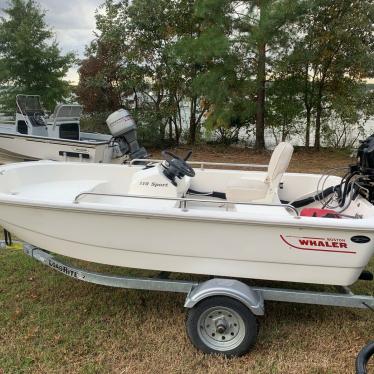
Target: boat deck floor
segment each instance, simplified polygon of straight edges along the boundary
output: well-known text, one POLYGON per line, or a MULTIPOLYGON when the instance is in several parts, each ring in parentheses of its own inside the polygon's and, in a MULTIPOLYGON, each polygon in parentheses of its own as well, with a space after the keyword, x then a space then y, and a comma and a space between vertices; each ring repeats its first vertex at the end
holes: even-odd
POLYGON ((17 132, 16 129, 15 125, 5 124, 0 124, 0 131, 1 133, 14 134, 21 134, 17 132))
POLYGON ((73 202, 76 196, 81 193, 90 191, 98 185, 107 182, 103 180, 75 180, 71 181, 59 181, 19 186, 18 188, 11 191, 11 195, 18 195, 31 200, 54 202, 64 202, 69 203, 73 202))
MULTIPOLYGON (((22 185, 8 192, 12 195, 17 195, 27 200, 50 203, 64 203, 71 204, 79 194, 86 192, 102 192, 102 186, 104 190, 109 183, 105 180, 94 179, 90 180, 84 179, 85 180, 58 181, 26 185, 22 185)), ((227 204, 225 200, 203 196, 201 200, 211 200, 211 202, 207 201, 187 201, 186 209, 193 211, 203 211, 208 212, 221 211, 244 213, 250 215, 263 215, 267 216, 272 215, 288 216, 291 214, 281 207, 246 204, 227 204)), ((181 209, 184 203, 176 200, 161 200, 149 198, 139 198, 115 196, 87 195, 83 195, 79 200, 80 203, 91 203, 109 206, 138 209, 142 209, 146 210, 150 209, 171 208, 181 209)), ((187 195, 187 198, 199 200, 199 197, 195 196, 187 195)), ((120 195, 127 193, 118 191, 111 193, 120 195)))

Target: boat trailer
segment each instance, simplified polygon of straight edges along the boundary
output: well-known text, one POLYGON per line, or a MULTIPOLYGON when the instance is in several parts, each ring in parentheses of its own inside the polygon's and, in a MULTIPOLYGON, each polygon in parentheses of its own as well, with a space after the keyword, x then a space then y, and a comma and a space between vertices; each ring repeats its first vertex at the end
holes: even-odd
POLYGON ((280 288, 254 287, 246 284, 244 280, 225 278, 211 278, 205 281, 177 280, 166 277, 148 278, 106 274, 85 270, 68 264, 56 258, 53 254, 29 244, 23 243, 23 250, 29 256, 47 266, 69 277, 86 282, 118 288, 186 293, 186 297, 184 306, 189 309, 186 321, 187 333, 192 343, 199 349, 207 353, 220 353, 230 356, 238 356, 247 352, 255 343, 258 331, 257 317, 263 316, 265 312, 264 301, 274 301, 368 309, 374 311, 374 296, 364 295, 356 295, 347 287, 339 287, 340 292, 332 293, 280 288))
POLYGON ((161 278, 147 278, 104 274, 85 270, 69 265, 57 259, 50 253, 29 244, 24 244, 24 252, 34 259, 66 275, 75 279, 95 284, 119 288, 186 293, 185 307, 189 308, 194 307, 196 303, 207 297, 221 295, 236 298, 244 302, 255 315, 264 315, 264 300, 273 301, 346 307, 353 308, 374 309, 374 296, 354 295, 348 287, 339 287, 344 292, 338 293, 319 292, 300 290, 249 286, 242 281, 228 278, 213 278, 202 282, 182 280, 176 280, 161 278), (225 289, 225 294, 220 293, 219 289, 225 289))

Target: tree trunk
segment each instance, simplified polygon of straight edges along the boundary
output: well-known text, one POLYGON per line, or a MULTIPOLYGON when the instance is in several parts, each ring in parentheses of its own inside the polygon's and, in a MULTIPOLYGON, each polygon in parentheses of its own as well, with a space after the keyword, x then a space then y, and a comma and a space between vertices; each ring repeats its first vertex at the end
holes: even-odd
POLYGON ((175 133, 175 137, 176 145, 179 146, 180 140, 180 133, 177 121, 174 124, 175 133))
POLYGON ((174 124, 175 132, 175 138, 176 144, 178 147, 180 143, 180 139, 182 128, 182 117, 180 104, 181 100, 175 93, 174 98, 175 104, 177 109, 177 113, 174 118, 175 120, 174 124))
POLYGON ((310 146, 310 136, 311 118, 311 109, 308 105, 306 108, 306 125, 305 142, 305 146, 308 147, 310 146))
POLYGON ((285 122, 282 127, 282 132, 281 141, 284 142, 285 142, 287 138, 288 132, 286 129, 287 128, 287 124, 285 122))
POLYGON ((169 128, 169 139, 170 145, 173 141, 173 122, 170 118, 168 122, 169 128))
POLYGON ((321 149, 320 148, 321 126, 322 110, 323 110, 322 105, 322 95, 324 79, 322 79, 319 85, 318 90, 317 101, 316 106, 316 110, 315 131, 315 135, 314 148, 317 150, 321 149))
POLYGON ((320 81, 319 81, 318 85, 318 89, 316 101, 316 106, 315 137, 314 149, 318 150, 320 149, 321 127, 321 123, 323 108, 322 102, 324 87, 325 89, 325 81, 327 72, 332 62, 332 57, 325 66, 322 72, 320 81))
POLYGON ((136 91, 134 87, 133 90, 134 96, 135 110, 137 110, 139 106, 138 97, 137 91, 136 91))
POLYGON ((256 149, 261 150, 265 149, 265 139, 264 135, 265 123, 265 97, 266 93, 265 89, 266 77, 266 43, 258 43, 258 54, 257 77, 257 89, 256 112, 256 143, 255 145, 256 149))
POLYGON ((164 123, 162 119, 160 119, 159 134, 161 144, 163 144, 165 141, 166 128, 166 124, 164 123))
POLYGON ((194 145, 196 141, 197 126, 196 119, 196 98, 192 98, 191 100, 189 128, 189 143, 192 145, 194 145))
POLYGON ((312 109, 309 100, 309 65, 307 62, 305 69, 304 82, 305 80, 304 93, 304 103, 306 111, 306 123, 305 142, 305 146, 308 147, 310 146, 310 137, 311 117, 311 111, 312 109))

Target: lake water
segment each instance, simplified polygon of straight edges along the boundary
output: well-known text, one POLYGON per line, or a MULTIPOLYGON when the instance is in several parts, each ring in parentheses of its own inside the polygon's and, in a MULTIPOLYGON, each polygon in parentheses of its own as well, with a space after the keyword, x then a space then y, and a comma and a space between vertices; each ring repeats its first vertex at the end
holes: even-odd
MULTIPOLYGON (((353 144, 353 146, 358 146, 360 140, 367 138, 369 136, 374 134, 374 118, 372 118, 363 125, 363 132, 359 132, 356 126, 348 135, 347 138, 347 144, 353 144)), ((301 131, 300 135, 292 135, 285 140, 296 146, 305 146, 305 138, 304 131, 301 131)), ((271 129, 267 128, 265 131, 265 140, 266 148, 272 149, 276 146, 277 142, 271 129)), ((240 142, 244 145, 249 146, 253 146, 255 142, 254 136, 248 136, 244 130, 240 136, 240 142)), ((312 129, 310 139, 311 146, 314 142, 314 133, 312 129)), ((278 142, 282 139, 279 133, 277 137, 278 142)), ((322 146, 327 146, 330 145, 322 141, 322 146)))

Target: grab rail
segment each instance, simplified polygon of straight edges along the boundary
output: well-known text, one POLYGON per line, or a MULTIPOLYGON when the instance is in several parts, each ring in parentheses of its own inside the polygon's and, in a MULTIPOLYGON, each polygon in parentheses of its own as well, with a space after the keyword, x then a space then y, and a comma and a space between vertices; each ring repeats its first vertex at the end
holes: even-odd
POLYGON ((187 209, 187 202, 196 202, 217 204, 221 204, 226 205, 227 210, 230 204, 239 205, 264 206, 283 208, 287 210, 291 210, 297 218, 299 215, 297 209, 293 206, 289 204, 274 204, 256 203, 242 202, 230 201, 226 200, 224 201, 203 199, 187 198, 166 197, 152 196, 141 195, 121 194, 100 193, 96 192, 83 192, 78 194, 75 198, 73 202, 74 204, 78 204, 81 197, 86 195, 93 196, 99 196, 116 197, 129 198, 148 199, 170 201, 179 201, 181 204, 180 209, 187 209))
MULTIPOLYGON (((202 170, 204 169, 204 165, 213 166, 228 166, 241 167, 262 168, 268 168, 268 165, 254 164, 248 164, 228 163, 211 162, 201 161, 188 161, 189 164, 195 165, 199 165, 202 170)), ((127 163, 131 167, 136 162, 152 162, 157 163, 165 161, 166 160, 160 159, 134 159, 127 163)))
MULTIPOLYGON (((22 109, 18 101, 18 98, 23 95, 17 94, 16 97, 16 106, 19 110, 22 115, 24 121, 27 127, 31 132, 32 128, 32 124, 29 122, 27 114, 26 115, 24 114, 22 109)), ((36 95, 26 95, 29 96, 38 96, 36 95)))

